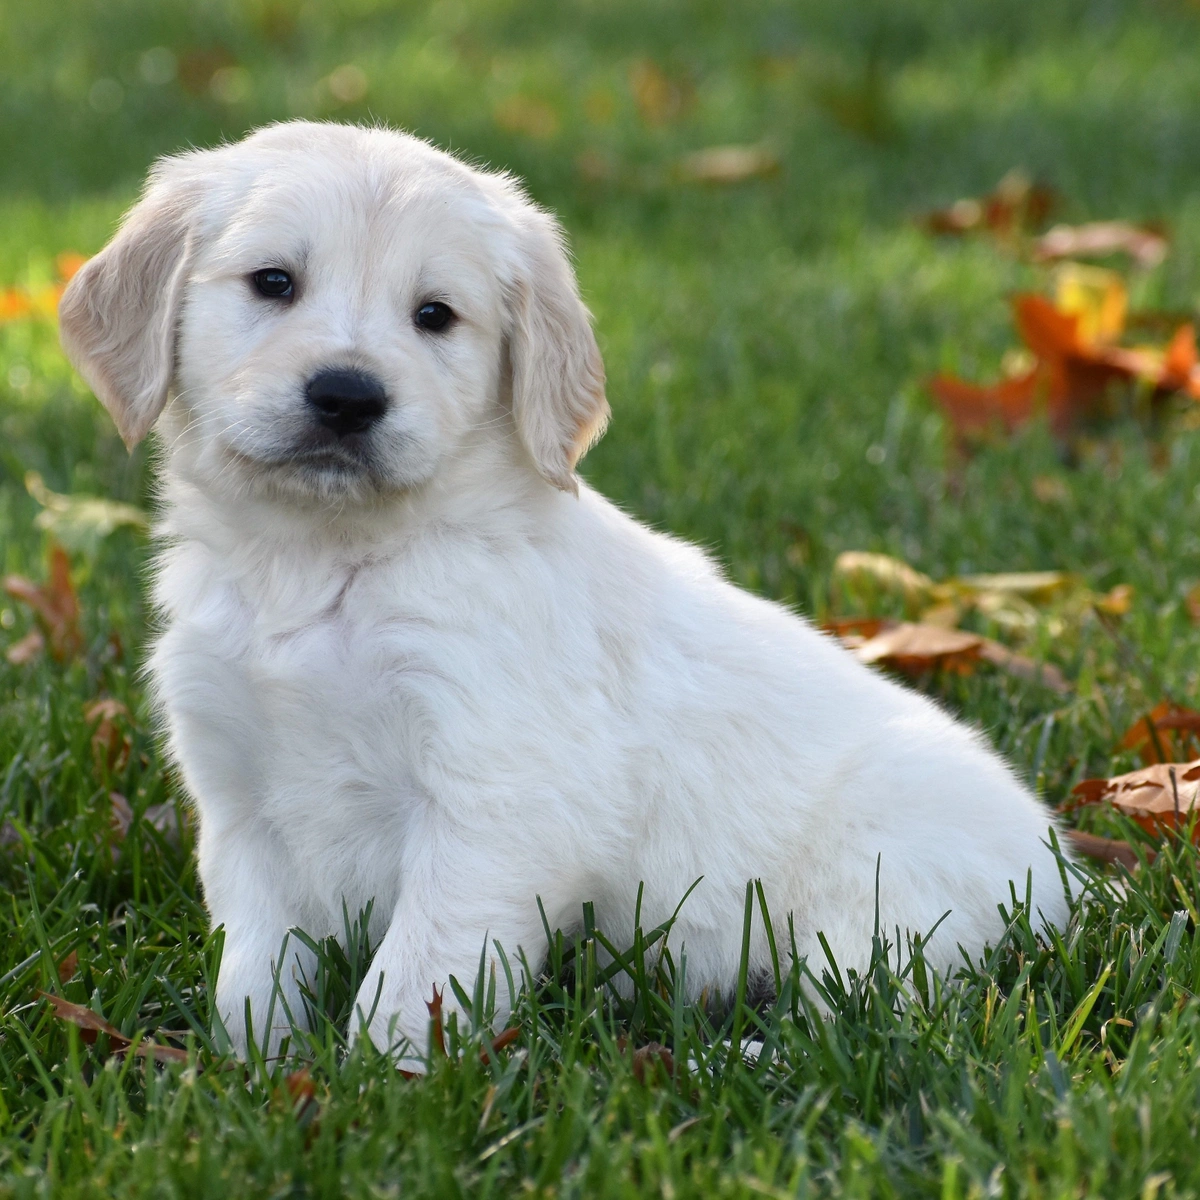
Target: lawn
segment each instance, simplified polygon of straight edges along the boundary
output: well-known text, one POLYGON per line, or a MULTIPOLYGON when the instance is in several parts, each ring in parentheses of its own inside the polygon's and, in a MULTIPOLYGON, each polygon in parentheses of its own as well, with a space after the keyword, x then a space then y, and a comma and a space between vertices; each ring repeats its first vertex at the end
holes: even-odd
MULTIPOLYGON (((675 957, 650 930, 618 961, 634 977, 632 1000, 608 990, 590 924, 557 939, 540 985, 519 997, 513 1041, 501 1050, 460 1029, 424 1079, 404 1079, 367 1047, 344 1051, 349 997, 370 953, 351 920, 346 947, 324 945, 311 1000, 316 1026, 273 1071, 225 1058, 207 1032, 221 936, 207 929, 180 787, 157 742, 140 671, 152 625, 144 594, 150 546, 141 528, 65 522, 44 490, 153 507, 149 452, 127 455, 107 417, 63 360, 47 306, 62 254, 96 252, 154 156, 292 115, 392 122, 521 177, 565 222, 607 362, 613 426, 582 468, 591 483, 649 523, 706 545, 740 584, 813 615, 902 615, 902 597, 849 590, 834 565, 847 549, 889 553, 937 580, 985 572, 1065 570, 1090 597, 1131 586, 1114 613, 1062 602, 1018 628, 974 609, 962 622, 1060 670, 1069 688, 991 669, 925 671, 914 682, 983 730, 1052 806, 1079 781, 1140 766, 1122 734, 1160 701, 1200 707, 1200 493, 1194 401, 1154 409, 1135 394, 1064 441, 1039 419, 963 453, 924 383, 939 370, 992 380, 1015 343, 1009 296, 1053 291, 1053 274, 1005 238, 932 236, 919 214, 987 191, 1015 167, 1055 190, 1054 219, 1163 221, 1171 251, 1159 267, 1122 270, 1134 308, 1190 315, 1200 301, 1200 6, 1180 0, 694 2, 291 0, 4 0, 0 39, 0 570, 43 582, 51 544, 66 547, 82 637, 0 660, 0 1196, 377 1196, 1194 1195, 1200 1192, 1200 858, 1186 839, 1145 835, 1124 818, 1087 814, 1089 828, 1131 840, 1143 861, 1132 871, 1097 866, 1062 938, 1042 941, 1014 896, 1006 939, 946 988, 882 931, 874 969, 861 979, 807 963, 834 1016, 818 1018, 781 944, 779 1004, 693 1007, 674 1000, 675 957), (763 168, 739 183, 690 180, 685 155, 726 143, 756 147, 763 168), (84 1031, 57 1015, 42 992, 91 1009, 122 1035, 84 1031), (119 1052, 142 1035, 177 1049, 152 1055, 119 1052)), ((38 627, 28 603, 0 596, 0 648, 11 652, 38 627)))

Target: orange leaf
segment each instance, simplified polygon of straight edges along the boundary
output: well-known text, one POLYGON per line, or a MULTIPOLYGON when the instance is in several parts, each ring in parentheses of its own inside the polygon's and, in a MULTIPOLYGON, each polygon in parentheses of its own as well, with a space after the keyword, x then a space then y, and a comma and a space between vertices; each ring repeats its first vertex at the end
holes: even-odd
POLYGON ((1177 827, 1186 823, 1200 796, 1200 759, 1189 763, 1156 763, 1136 771, 1107 779, 1091 779, 1082 781, 1074 787, 1065 807, 1103 803, 1108 803, 1129 816, 1150 833, 1177 827))
POLYGON ((1177 759, 1192 750, 1200 751, 1200 712, 1175 705, 1169 701, 1163 701, 1126 731, 1119 745, 1120 749, 1136 751, 1146 765, 1168 761, 1164 756, 1164 752, 1177 759))
POLYGON ((1046 384, 1046 376, 1036 367, 1025 374, 990 385, 976 385, 951 375, 938 375, 929 380, 927 386, 938 401, 956 436, 978 435, 997 427, 1010 433, 1032 417, 1039 388, 1046 384))
POLYGON ((74 974, 78 965, 78 955, 76 950, 73 950, 57 964, 57 972, 61 983, 66 983, 74 974))
POLYGON ((56 268, 59 280, 64 283, 69 282, 78 271, 88 260, 88 256, 72 251, 64 251, 57 255, 55 260, 56 268))

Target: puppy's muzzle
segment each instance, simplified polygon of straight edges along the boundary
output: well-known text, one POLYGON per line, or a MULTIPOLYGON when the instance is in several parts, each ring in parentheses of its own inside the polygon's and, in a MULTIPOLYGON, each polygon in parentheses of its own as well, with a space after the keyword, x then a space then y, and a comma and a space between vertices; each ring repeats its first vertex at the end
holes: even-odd
POLYGON ((314 375, 307 385, 306 398, 318 424, 339 437, 365 432, 386 413, 388 405, 387 395, 382 383, 373 376, 360 370, 344 369, 326 369, 314 375))

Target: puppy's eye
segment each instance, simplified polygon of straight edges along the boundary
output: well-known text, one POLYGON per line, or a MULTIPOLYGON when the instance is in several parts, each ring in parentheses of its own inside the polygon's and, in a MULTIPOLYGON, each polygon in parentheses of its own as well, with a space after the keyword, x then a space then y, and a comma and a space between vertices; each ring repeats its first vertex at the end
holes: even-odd
POLYGON ((273 268, 256 271, 252 277, 255 288, 261 295, 271 298, 291 298, 294 292, 293 281, 290 275, 285 271, 273 268))
POLYGON ((431 331, 440 331, 446 328, 454 316, 453 312, 445 303, 435 301, 426 303, 419 307, 414 315, 414 321, 418 326, 431 331))

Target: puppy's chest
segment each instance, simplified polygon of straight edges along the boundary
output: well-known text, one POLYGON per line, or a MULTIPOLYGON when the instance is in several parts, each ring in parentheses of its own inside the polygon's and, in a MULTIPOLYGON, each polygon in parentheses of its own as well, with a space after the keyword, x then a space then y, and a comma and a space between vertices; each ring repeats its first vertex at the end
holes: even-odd
POLYGON ((189 732, 176 742, 182 760, 223 758, 242 767, 223 787, 206 787, 211 771, 189 771, 202 811, 219 806, 264 819, 303 851, 401 835, 405 816, 422 797, 414 775, 411 732, 427 702, 421 681, 429 676, 429 653, 401 611, 385 611, 370 594, 354 596, 348 580, 339 587, 262 594, 231 582, 219 583, 204 599, 176 617, 164 639, 162 659, 169 663, 160 680, 168 713, 189 732))

